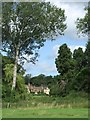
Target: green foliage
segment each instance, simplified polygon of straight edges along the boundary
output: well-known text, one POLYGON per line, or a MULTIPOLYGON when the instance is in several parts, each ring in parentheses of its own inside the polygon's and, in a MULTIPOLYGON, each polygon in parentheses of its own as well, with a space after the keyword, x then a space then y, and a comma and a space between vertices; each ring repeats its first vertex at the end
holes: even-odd
MULTIPOLYGON (((68 94, 69 92, 72 88, 72 82, 74 78, 75 74, 75 71, 74 71, 76 63, 74 59, 72 58, 72 54, 70 50, 67 45, 68 44, 65 44, 61 45, 58 51, 58 55, 55 61, 56 66, 57 70, 60 74, 60 76, 58 82, 59 83, 62 81, 60 80, 64 80, 64 81, 66 84, 64 89, 63 90, 59 90, 59 94, 61 91, 63 96, 63 94, 68 94)), ((63 84, 59 85, 62 86, 62 85, 63 84)))
POLYGON ((2 5, 2 41, 3 49, 8 55, 9 56, 14 59, 14 69, 13 76, 12 91, 16 86, 16 78, 18 59, 20 63, 24 63, 25 61, 26 60, 35 64, 36 60, 36 59, 38 56, 38 51, 43 45, 44 47, 44 43, 49 37, 52 41, 56 35, 63 35, 66 28, 66 24, 64 23, 66 19, 65 15, 64 14, 64 10, 60 9, 62 8, 57 8, 56 6, 52 5, 48 2, 26 2, 25 3, 21 2, 3 2, 2 5), (27 58, 26 56, 28 56, 28 60, 27 58))
POLYGON ((75 80, 73 84, 75 89, 79 91, 84 91, 88 92, 88 84, 89 78, 88 80, 89 72, 90 72, 88 68, 82 68, 84 69, 80 69, 82 70, 76 75, 75 80))
POLYGON ((45 84, 45 75, 41 74, 37 76, 32 78, 31 79, 30 83, 36 86, 46 85, 45 84))
POLYGON ((9 99, 11 92, 12 79, 13 75, 12 71, 13 69, 13 64, 9 64, 7 63, 4 67, 4 69, 3 67, 4 75, 2 81, 2 96, 3 98, 8 97, 9 99))
POLYGON ((50 91, 50 95, 58 96, 62 96, 62 97, 66 96, 67 92, 66 94, 66 88, 63 89, 61 85, 60 87, 59 84, 54 84, 56 85, 51 86, 50 91))
POLYGON ((64 30, 66 29, 66 24, 64 23, 66 19, 65 15, 64 14, 64 10, 62 10, 62 9, 52 5, 48 2, 49 3, 41 2, 31 2, 27 3, 19 2, 20 3, 12 2, 6 2, 2 3, 2 22, 3 20, 2 29, 2 33, 3 50, 5 50, 8 54, 10 56, 14 58, 15 59, 16 54, 15 54, 18 49, 19 53, 19 57, 22 62, 23 59, 27 60, 26 59, 23 55, 32 55, 32 53, 34 57, 27 61, 34 62, 36 57, 38 56, 37 51, 38 48, 39 50, 41 46, 42 47, 47 38, 51 38, 52 39, 59 34, 62 35, 64 34, 64 30))
POLYGON ((90 69, 90 42, 89 40, 86 46, 85 56, 86 60, 87 67, 90 69))
POLYGON ((84 66, 84 60, 85 56, 83 51, 82 48, 78 47, 80 48, 74 50, 73 57, 76 63, 75 67, 76 69, 76 71, 80 71, 84 66))
POLYGON ((3 73, 2 80, 2 96, 3 100, 10 102, 10 101, 13 102, 20 100, 20 97, 22 99, 26 99, 27 95, 27 91, 25 87, 24 79, 23 74, 24 74, 24 70, 19 64, 18 67, 17 82, 16 86, 16 90, 12 91, 11 90, 12 85, 13 71, 13 67, 14 65, 12 59, 8 58, 10 57, 4 57, 3 55, 2 60, 2 69, 3 73))
POLYGON ((58 81, 51 76, 46 76, 45 78, 46 86, 50 87, 58 81))
POLYGON ((59 96, 60 96, 60 88, 58 84, 53 85, 50 89, 50 95, 59 96))
MULTIPOLYGON (((30 93, 29 97, 29 100, 22 100, 12 103, 10 103, 11 106, 9 107, 14 108, 26 108, 24 109, 28 108, 26 109, 30 108, 34 109, 35 108, 50 107, 56 107, 58 106, 60 108, 69 108, 67 107, 74 108, 88 108, 88 94, 84 93, 86 92, 81 92, 71 91, 69 95, 68 93, 68 95, 64 97, 58 96, 53 96, 37 95, 31 95, 30 93)), ((3 101, 3 108, 6 108, 8 103, 8 102, 3 101)))
MULTIPOLYGON (((85 8, 86 12, 85 16, 83 17, 85 18, 78 18, 76 22, 77 26, 76 26, 79 33, 82 33, 84 36, 84 34, 88 36, 88 42, 86 46, 86 50, 84 54, 85 58, 84 56, 84 62, 85 66, 84 67, 86 68, 81 69, 77 78, 77 79, 81 81, 82 80, 83 80, 81 85, 83 88, 83 90, 84 88, 86 92, 87 90, 88 86, 87 88, 87 83, 90 84, 90 36, 89 38, 90 32, 90 0, 88 3, 88 7, 85 8), (85 73, 85 77, 84 75, 85 73)), ((88 89, 88 93, 90 90, 90 89, 88 89)), ((81 89, 80 86, 79 89, 81 89)))
POLYGON ((42 74, 39 75, 34 77, 28 77, 31 75, 26 75, 25 77, 26 85, 28 81, 30 83, 33 85, 37 86, 41 86, 41 85, 50 87, 52 83, 53 85, 55 82, 55 80, 51 77, 53 76, 46 76, 42 74))
POLYGON ((64 44, 61 46, 60 47, 58 51, 58 56, 55 61, 56 67, 58 72, 62 75, 68 72, 71 66, 71 58, 72 54, 70 50, 67 46, 68 45, 64 44))
POLYGON ((32 74, 27 74, 24 78, 25 80, 25 84, 29 85, 27 84, 30 83, 31 75, 32 74))
MULTIPOLYGON (((76 22, 76 25, 79 35, 80 33, 84 35, 85 33, 88 37, 88 33, 90 33, 90 2, 88 2, 88 6, 89 7, 85 8, 86 13, 84 17, 85 18, 78 18, 76 22)), ((90 39, 90 38, 89 37, 89 39, 90 39)))
POLYGON ((6 83, 10 83, 12 81, 13 75, 13 71, 12 73, 14 65, 12 64, 6 64, 4 69, 5 73, 5 79, 4 80, 8 82, 6 83))
MULTIPOLYGON (((88 7, 85 8, 86 12, 85 16, 83 17, 85 18, 78 18, 76 24, 77 22, 77 28, 80 33, 85 34, 89 36, 90 32, 90 0, 88 3, 88 7)), ((90 68, 90 37, 88 37, 88 42, 86 46, 85 57, 86 62, 86 66, 87 66, 89 70, 90 68)), ((90 79, 90 76, 87 77, 90 79)))
MULTIPOLYGON (((88 44, 87 44, 85 52, 83 52, 82 48, 75 49, 73 53, 73 54, 72 56, 70 49, 66 46, 68 45, 64 44, 61 46, 60 47, 58 53, 58 57, 57 57, 55 62, 56 64, 57 69, 60 74, 60 76, 58 80, 58 82, 59 84, 61 80, 64 80, 66 82, 66 86, 65 87, 66 91, 63 90, 62 93, 66 92, 64 93, 68 94, 70 91, 74 90, 79 91, 83 91, 88 92, 88 90, 90 91, 88 87, 88 85, 90 77, 90 64, 89 66, 90 60, 89 58, 90 54, 89 56, 90 50, 89 51, 90 47, 89 43, 90 43, 89 41, 88 44)), ((58 86, 57 87, 58 89, 58 86)), ((59 92, 59 89, 58 90, 59 92)))
POLYGON ((90 44, 89 46, 90 42, 88 40, 88 43, 87 43, 85 52, 81 51, 83 50, 79 48, 78 50, 75 50, 73 55, 75 60, 76 60, 76 63, 75 70, 77 74, 76 73, 75 79, 73 83, 74 88, 75 90, 89 92, 90 90, 88 86, 89 85, 90 73, 90 58, 89 60, 90 56, 89 58, 90 54, 89 56, 90 50, 90 44))

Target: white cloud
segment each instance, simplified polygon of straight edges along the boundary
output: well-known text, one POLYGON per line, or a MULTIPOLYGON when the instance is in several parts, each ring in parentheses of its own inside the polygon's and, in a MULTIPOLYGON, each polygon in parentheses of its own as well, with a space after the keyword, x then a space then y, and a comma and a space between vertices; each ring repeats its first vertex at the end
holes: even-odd
POLYGON ((31 63, 25 62, 23 66, 27 73, 31 71, 35 66, 35 65, 31 63))
POLYGON ((51 64, 45 61, 42 62, 38 61, 34 66, 32 63, 26 63, 25 62, 24 67, 26 70, 26 75, 28 73, 32 73, 33 70, 33 74, 37 75, 42 74, 49 75, 53 73, 57 73, 56 67, 54 63, 53 65, 51 62, 51 64))
POLYGON ((56 68, 55 65, 53 65, 49 63, 44 61, 45 62, 39 62, 35 65, 40 69, 41 72, 45 73, 56 72, 56 68))
MULTIPOLYGON (((86 5, 87 7, 88 3, 87 4, 88 0, 87 1, 85 0, 82 1, 80 0, 75 1, 77 0, 64 0, 62 3, 62 0, 55 0, 57 1, 53 0, 47 0, 45 1, 49 1, 53 4, 60 8, 64 9, 65 10, 65 14, 67 17, 66 21, 67 25, 67 28, 65 32, 65 36, 66 36, 72 39, 77 39, 81 39, 81 38, 78 37, 77 35, 77 31, 75 22, 77 19, 78 18, 83 18, 85 14, 85 10, 84 9, 86 5)), ((82 38, 83 39, 87 39, 87 36, 86 38, 82 36, 82 38)))
POLYGON ((89 2, 89 0, 62 0, 64 1, 60 0, 55 0, 57 1, 53 0, 45 0, 46 2, 50 2, 58 6, 59 3, 70 3, 68 2, 72 3, 76 3, 74 2, 81 3, 79 2, 83 3, 82 2, 86 3, 84 2, 89 2))
POLYGON ((58 53, 58 50, 60 46, 61 45, 57 45, 53 46, 53 49, 52 49, 54 57, 53 55, 53 57, 57 58, 56 57, 58 53))
POLYGON ((73 46, 69 46, 69 49, 70 47, 72 54, 74 50, 80 48, 78 47, 82 48, 83 51, 85 51, 86 47, 84 46, 79 46, 71 45, 73 46))
POLYGON ((58 51, 60 45, 55 45, 54 47, 53 45, 52 51, 50 55, 48 55, 48 59, 53 59, 54 60, 56 58, 58 51))
POLYGON ((79 18, 83 18, 85 14, 85 13, 84 9, 85 5, 81 3, 82 4, 78 3, 70 3, 72 4, 68 3, 65 5, 64 4, 66 3, 62 4, 62 6, 65 10, 65 13, 67 17, 66 21, 67 25, 67 28, 65 34, 66 36, 72 39, 82 39, 80 38, 85 39, 85 37, 83 37, 83 36, 79 38, 77 34, 76 23, 75 23, 78 17, 79 18))

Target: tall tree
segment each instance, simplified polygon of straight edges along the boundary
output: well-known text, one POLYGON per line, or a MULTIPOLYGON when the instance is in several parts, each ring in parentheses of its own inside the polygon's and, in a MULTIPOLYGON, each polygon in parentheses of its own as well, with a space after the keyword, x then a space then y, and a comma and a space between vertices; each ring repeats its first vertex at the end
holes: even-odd
MULTIPOLYGON (((79 33, 84 34, 88 36, 88 42, 86 46, 85 56, 86 64, 86 68, 83 69, 85 70, 82 70, 81 70, 81 75, 86 76, 87 84, 89 83, 90 85, 90 0, 88 3, 88 7, 85 8, 86 12, 85 16, 83 17, 85 18, 78 18, 76 22, 76 26, 78 30, 79 33), (84 72, 82 71, 85 71, 85 73, 84 72), (83 73, 84 73, 83 75, 82 73, 83 73)), ((86 86, 88 86, 88 90, 90 91, 90 89, 88 85, 86 86)), ((83 77, 82 77, 83 79, 85 78, 83 77)), ((83 81, 85 81, 84 79, 83 81)))
POLYGON ((86 57, 87 65, 89 68, 90 70, 90 42, 89 40, 86 46, 85 57, 86 57))
POLYGON ((57 70, 61 75, 63 75, 69 71, 71 67, 72 61, 71 63, 72 54, 70 50, 67 46, 68 45, 65 44, 61 45, 58 51, 58 55, 55 61, 57 70))
POLYGON ((88 70, 88 74, 87 72, 88 80, 88 92, 90 92, 90 86, 89 88, 90 82, 90 42, 89 40, 86 46, 85 57, 86 57, 87 65, 86 63, 88 70))
POLYGON ((77 71, 79 71, 83 68, 81 67, 84 67, 84 53, 82 49, 83 48, 78 47, 80 48, 74 50, 73 54, 73 58, 76 62, 76 66, 75 66, 77 71))
POLYGON ((2 34, 3 50, 5 50, 13 59, 14 57, 14 64, 13 79, 12 90, 15 88, 16 84, 17 71, 17 67, 18 59, 21 63, 23 59, 24 60, 27 60, 26 57, 27 54, 28 59, 30 55, 30 59, 27 61, 35 63, 36 58, 38 55, 38 49, 43 46, 45 41, 49 38, 54 39, 55 36, 59 35, 63 35, 66 28, 66 24, 64 23, 66 18, 64 14, 64 10, 60 9, 62 8, 58 8, 55 6, 49 4, 51 3, 40 2, 42 3, 36 2, 31 2, 27 3, 17 2, 19 3, 13 2, 9 2, 7 3, 3 3, 2 6, 2 23, 3 21, 2 28, 2 34))

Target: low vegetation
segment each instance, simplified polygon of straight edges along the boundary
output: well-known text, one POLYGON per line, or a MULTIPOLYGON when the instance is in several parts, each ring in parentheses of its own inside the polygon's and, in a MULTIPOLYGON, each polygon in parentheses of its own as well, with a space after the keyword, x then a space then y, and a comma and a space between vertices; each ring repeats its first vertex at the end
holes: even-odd
POLYGON ((73 93, 65 97, 58 97, 38 95, 32 95, 28 96, 31 98, 26 101, 22 101, 11 103, 4 102, 3 105, 3 109, 2 114, 4 118, 22 118, 22 116, 25 118, 64 118, 62 117, 67 118, 87 118, 88 116, 88 103, 87 94, 83 93, 79 93, 77 94, 73 93))
POLYGON ((31 107, 35 107, 46 106, 50 106, 50 107, 54 106, 58 106, 62 108, 68 108, 66 107, 75 108, 88 108, 88 101, 87 94, 83 93, 77 93, 79 94, 75 93, 72 93, 65 97, 56 97, 52 96, 38 95, 34 95, 30 94, 29 99, 25 100, 21 100, 17 102, 3 102, 2 106, 4 107, 2 108, 17 108, 22 107, 20 108, 28 107, 26 108, 31 107))

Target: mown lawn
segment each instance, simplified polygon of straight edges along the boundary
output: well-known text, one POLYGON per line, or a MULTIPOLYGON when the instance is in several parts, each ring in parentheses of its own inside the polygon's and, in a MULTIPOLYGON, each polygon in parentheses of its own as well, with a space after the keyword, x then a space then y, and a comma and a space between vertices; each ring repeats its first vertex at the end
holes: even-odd
POLYGON ((53 107, 49 108, 51 107, 47 107, 43 106, 44 107, 40 107, 24 108, 19 109, 21 108, 19 108, 15 109, 17 108, 13 109, 10 108, 6 109, 4 108, 2 111, 2 117, 5 118, 88 118, 88 109, 86 108, 67 108, 53 107))

